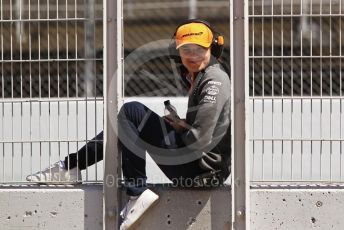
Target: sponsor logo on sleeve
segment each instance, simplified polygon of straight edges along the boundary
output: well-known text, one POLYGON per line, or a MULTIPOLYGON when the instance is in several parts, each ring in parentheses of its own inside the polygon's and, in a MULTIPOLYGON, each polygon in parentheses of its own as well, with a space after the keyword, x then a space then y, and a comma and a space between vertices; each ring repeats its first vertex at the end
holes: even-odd
POLYGON ((212 103, 216 103, 216 96, 214 96, 206 95, 203 100, 205 102, 212 103))
POLYGON ((219 88, 213 85, 211 86, 206 89, 206 93, 209 95, 215 95, 219 94, 219 88))
POLYGON ((217 81, 209 81, 208 84, 221 86, 223 84, 221 82, 217 81))

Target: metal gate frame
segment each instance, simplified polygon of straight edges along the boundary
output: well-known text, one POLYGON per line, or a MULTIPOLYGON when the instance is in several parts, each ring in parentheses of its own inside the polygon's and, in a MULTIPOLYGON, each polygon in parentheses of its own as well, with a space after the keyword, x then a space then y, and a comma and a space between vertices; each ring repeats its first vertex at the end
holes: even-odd
POLYGON ((123 79, 123 1, 121 0, 114 1, 108 0, 104 0, 103 3, 104 14, 103 23, 104 30, 103 38, 104 76, 104 159, 104 172, 103 189, 104 193, 103 202, 103 229, 119 229, 119 218, 121 195, 120 190, 121 160, 117 150, 117 140, 116 136, 118 107, 119 102, 122 98, 121 89, 121 79, 123 79))
MULTIPOLYGON (((248 83, 248 61, 248 0, 235 0, 229 1, 230 5, 231 58, 232 92, 233 103, 232 124, 232 144, 232 198, 232 229, 249 229, 250 225, 249 194, 250 190, 249 169, 249 164, 248 137, 248 119, 246 119, 248 112, 244 107, 248 108, 248 83)), ((104 220, 103 228, 107 230, 112 229, 118 229, 119 225, 119 212, 121 196, 119 188, 119 183, 121 169, 120 160, 117 150, 117 143, 116 132, 117 122, 115 118, 117 114, 119 104, 122 98, 121 88, 121 80, 123 76, 123 4, 122 0, 116 1, 104 0, 103 4, 104 10, 104 37, 104 97, 104 167, 104 197, 103 201, 104 208, 103 212, 104 220)))
POLYGON ((248 129, 249 125, 248 112, 249 79, 248 52, 249 45, 248 32, 248 9, 249 5, 248 0, 232 0, 230 6, 230 17, 231 53, 230 57, 231 63, 232 95, 232 112, 231 116, 232 124, 232 166, 231 174, 232 194, 232 229, 250 229, 250 166, 249 149, 248 141, 249 135, 248 129))

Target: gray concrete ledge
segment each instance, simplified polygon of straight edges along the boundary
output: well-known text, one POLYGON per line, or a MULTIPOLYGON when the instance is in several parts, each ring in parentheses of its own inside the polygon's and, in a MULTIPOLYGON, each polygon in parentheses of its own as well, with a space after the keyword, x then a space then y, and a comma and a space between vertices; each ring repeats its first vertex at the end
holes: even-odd
POLYGON ((66 230, 73 229, 102 229, 102 224, 103 220, 102 213, 102 186, 98 185, 94 186, 42 186, 24 185, 22 186, 4 186, 0 187, 0 225, 2 230, 19 230, 23 229, 28 230, 47 229, 48 230, 62 229, 66 230))
MULTIPOLYGON (((39 229, 54 230, 84 229, 91 230, 101 230, 103 220, 102 187, 101 183, 92 185, 60 186, 46 185, 0 186, 0 230, 35 230, 39 229)), ((344 225, 344 188, 325 186, 320 187, 310 186, 296 186, 278 187, 270 186, 251 188, 251 229, 257 230, 268 229, 288 230, 321 229, 335 229, 342 230, 344 225)), ((231 211, 231 203, 230 186, 225 186, 212 189, 186 189, 174 188, 163 185, 155 185, 150 188, 161 196, 158 202, 145 216, 136 229, 143 230, 159 230, 163 229, 180 230, 188 229, 203 230, 211 229, 215 230, 230 229, 231 211)))
MULTIPOLYGON (((102 185, 62 185, 58 186, 54 185, 38 185, 4 186, 0 187, 0 222, 1 230, 26 229, 34 230, 38 229, 55 230, 65 229, 66 230, 73 229, 102 230, 102 212, 103 207, 102 200, 102 185)), ((230 187, 222 187, 214 189, 199 189, 201 188, 187 189, 173 188, 166 185, 155 185, 149 187, 160 196, 159 202, 147 213, 136 229, 147 229, 151 230, 158 229, 227 229, 229 225, 230 215, 230 187)))

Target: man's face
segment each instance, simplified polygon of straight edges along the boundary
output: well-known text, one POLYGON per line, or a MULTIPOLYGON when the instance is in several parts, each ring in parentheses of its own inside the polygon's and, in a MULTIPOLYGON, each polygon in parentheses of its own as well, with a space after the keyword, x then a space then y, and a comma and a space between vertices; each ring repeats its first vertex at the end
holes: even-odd
POLYGON ((183 64, 187 69, 188 71, 193 73, 198 72, 205 68, 209 63, 211 55, 211 48, 207 48, 194 44, 186 44, 179 48, 179 53, 183 64))

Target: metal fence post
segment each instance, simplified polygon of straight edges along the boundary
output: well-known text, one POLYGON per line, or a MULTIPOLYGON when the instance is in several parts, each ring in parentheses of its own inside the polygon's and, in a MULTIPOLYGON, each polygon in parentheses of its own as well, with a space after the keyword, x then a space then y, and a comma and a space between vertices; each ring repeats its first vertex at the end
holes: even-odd
POLYGON ((248 4, 248 0, 232 0, 230 6, 231 53, 232 96, 233 100, 232 125, 232 139, 233 137, 232 156, 232 229, 239 230, 250 229, 250 211, 249 207, 250 203, 249 194, 250 194, 249 165, 249 154, 247 141, 248 129, 248 74, 248 4))
POLYGON ((119 183, 121 168, 120 157, 117 151, 117 137, 116 133, 117 127, 117 120, 118 100, 121 99, 121 82, 123 71, 123 20, 123 5, 122 0, 117 1, 109 0, 104 0, 103 4, 104 10, 103 29, 104 49, 103 47, 104 67, 104 118, 105 122, 104 127, 104 185, 103 212, 104 218, 103 229, 107 230, 114 229, 112 230, 118 229, 119 223, 120 199, 121 195, 118 187, 119 183))

